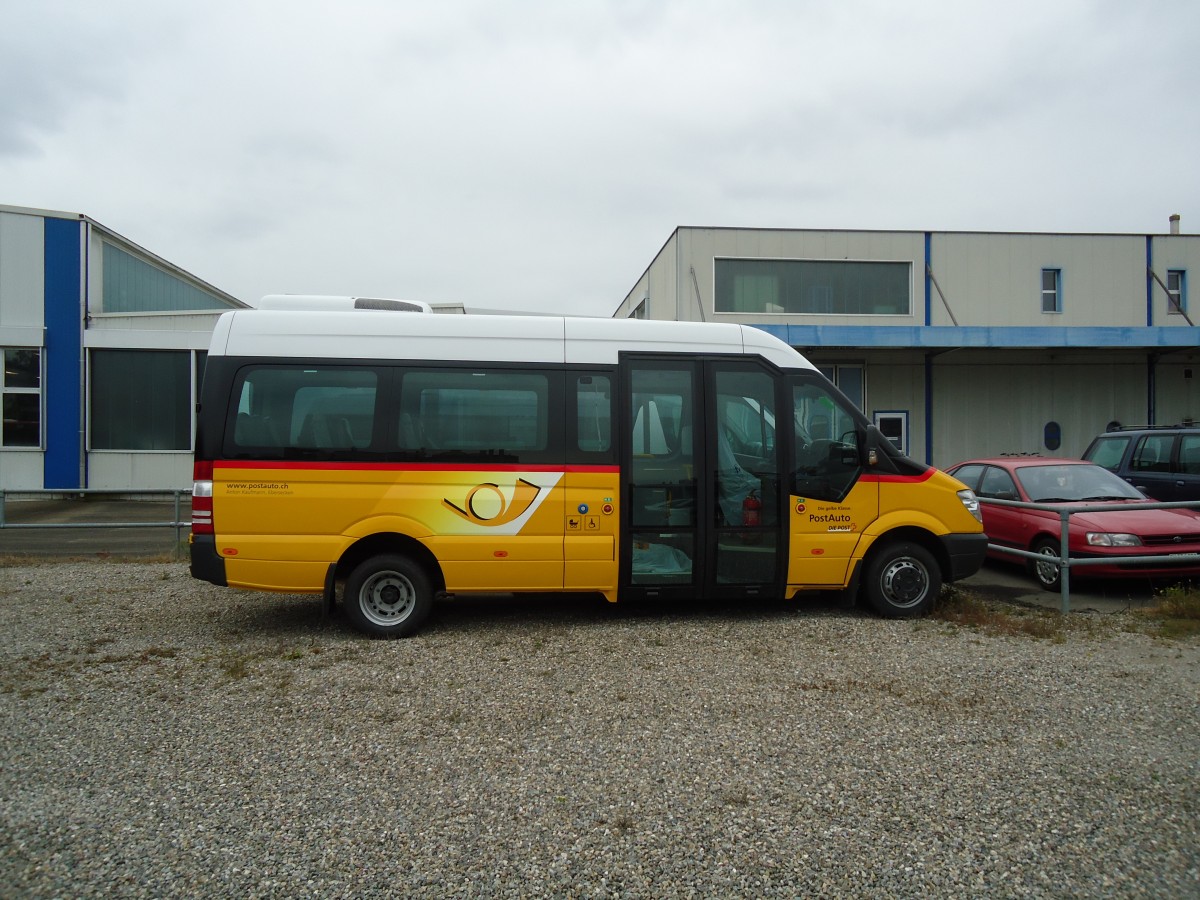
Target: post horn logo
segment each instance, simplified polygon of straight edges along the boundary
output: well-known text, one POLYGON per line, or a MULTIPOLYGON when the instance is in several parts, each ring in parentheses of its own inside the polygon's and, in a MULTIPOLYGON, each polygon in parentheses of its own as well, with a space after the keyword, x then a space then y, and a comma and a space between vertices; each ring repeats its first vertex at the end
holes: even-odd
POLYGON ((467 521, 480 526, 496 526, 508 524, 527 512, 534 504, 542 488, 522 478, 518 478, 510 498, 506 498, 498 485, 490 482, 477 485, 469 491, 462 506, 444 498, 443 505, 467 521))

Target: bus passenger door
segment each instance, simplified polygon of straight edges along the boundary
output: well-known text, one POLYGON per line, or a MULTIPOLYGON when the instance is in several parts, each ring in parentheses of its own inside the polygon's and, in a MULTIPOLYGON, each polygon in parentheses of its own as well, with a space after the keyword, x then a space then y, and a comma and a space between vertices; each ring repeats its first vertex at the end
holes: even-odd
POLYGON ((628 359, 622 370, 622 511, 620 580, 625 594, 635 597, 732 597, 780 594, 786 556, 786 512, 780 443, 775 436, 775 412, 786 397, 780 377, 750 359, 683 360, 665 357, 628 359))
POLYGON ((710 509, 706 517, 712 531, 706 558, 710 560, 709 593, 719 596, 781 596, 788 545, 785 510, 786 488, 781 462, 783 449, 776 427, 778 411, 787 403, 785 384, 779 374, 752 360, 716 360, 706 363, 706 408, 710 425, 706 430, 707 485, 710 509))
POLYGON ((703 574, 702 539, 697 504, 701 500, 697 480, 698 365, 691 361, 640 359, 622 370, 623 426, 622 433, 622 514, 620 580, 627 596, 640 597, 695 596, 703 574))
POLYGON ((790 491, 791 555, 787 579, 790 587, 843 587, 848 576, 849 566, 864 530, 879 517, 879 484, 876 478, 864 478, 862 442, 865 433, 848 410, 823 381, 806 380, 793 384, 794 454, 790 491))

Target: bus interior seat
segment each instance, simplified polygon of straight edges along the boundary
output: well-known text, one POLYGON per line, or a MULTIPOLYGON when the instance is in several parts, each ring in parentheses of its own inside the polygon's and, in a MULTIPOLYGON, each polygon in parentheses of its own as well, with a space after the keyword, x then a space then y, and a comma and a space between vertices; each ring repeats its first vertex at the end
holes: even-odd
POLYGON ((739 523, 742 513, 742 503, 751 492, 762 492, 762 484, 760 479, 741 465, 723 429, 717 429, 717 455, 718 459, 717 478, 718 503, 723 520, 727 524, 739 523))
POLYGON ((234 436, 235 443, 240 446, 279 446, 280 442, 274 427, 269 417, 245 412, 239 412, 235 423, 234 436))
POLYGON ((638 456, 664 456, 670 452, 664 424, 658 410, 655 401, 651 400, 647 405, 638 409, 632 431, 633 455, 638 456))
POLYGON ((310 414, 304 421, 297 437, 296 446, 315 449, 352 449, 355 445, 348 423, 343 417, 321 414, 310 414))

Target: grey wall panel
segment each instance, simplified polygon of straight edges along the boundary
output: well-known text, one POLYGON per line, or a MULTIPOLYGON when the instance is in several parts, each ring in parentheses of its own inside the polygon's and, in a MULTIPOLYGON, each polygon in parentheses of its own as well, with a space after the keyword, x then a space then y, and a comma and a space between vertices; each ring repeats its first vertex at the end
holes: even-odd
MULTIPOLYGON (((1159 360, 1155 367, 1155 424, 1174 424, 1188 422, 1200 422, 1200 353, 1190 353, 1168 360, 1159 360)), ((1122 420, 1122 424, 1143 424, 1139 422, 1122 420)))
POLYGON ((1200 242, 1193 236, 1159 236, 1152 239, 1151 249, 1152 267, 1158 277, 1165 285, 1169 269, 1185 271, 1185 302, 1187 317, 1168 314, 1167 298, 1162 285, 1155 281, 1152 286, 1153 325, 1191 328, 1187 320, 1200 325, 1200 242))
MULTIPOLYGON (((1145 239, 1138 236, 1112 235, 977 234, 943 233, 931 237, 932 272, 961 324, 1009 327, 1050 326, 1141 326, 1146 324, 1145 299, 1146 286, 1145 239), (1041 270, 1058 269, 1062 274, 1062 312, 1055 315, 1041 312, 1041 270)), ((935 302, 932 325, 951 325, 948 315, 935 302)))
POLYGON ((41 216, 0 212, 0 328, 41 328, 44 324, 44 221, 41 216))
POLYGON ((944 466, 972 457, 1019 453, 1077 457, 1109 421, 1141 421, 1147 403, 1145 362, 1134 357, 1111 363, 1057 359, 1050 365, 1012 354, 973 364, 946 364, 933 368, 933 428, 934 464, 944 466), (1043 441, 1046 423, 1053 421, 1061 427, 1062 445, 1054 452, 1043 441))

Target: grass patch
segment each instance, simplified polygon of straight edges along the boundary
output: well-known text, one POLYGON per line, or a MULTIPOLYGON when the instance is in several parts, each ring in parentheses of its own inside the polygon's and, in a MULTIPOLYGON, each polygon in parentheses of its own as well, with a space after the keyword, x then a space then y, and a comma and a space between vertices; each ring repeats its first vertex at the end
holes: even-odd
POLYGON ((930 614, 931 618, 959 627, 994 635, 1027 637, 1061 642, 1066 639, 1067 623, 1062 613, 1047 609, 1018 606, 1000 601, 984 599, 971 592, 951 587, 943 591, 930 614))
POLYGON ((1022 636, 1062 643, 1071 635, 1101 636, 1108 631, 1122 630, 1161 638, 1182 640, 1200 636, 1200 589, 1188 586, 1171 587, 1161 592, 1153 604, 1118 615, 1104 617, 1065 615, 1051 608, 1021 606, 1001 600, 987 598, 951 585, 944 590, 930 613, 930 619, 944 623, 951 629, 963 628, 989 635, 1022 636))
POLYGON ((1159 594, 1154 604, 1138 611, 1136 615, 1146 623, 1150 633, 1160 637, 1177 639, 1191 637, 1200 634, 1200 592, 1196 588, 1175 586, 1167 589, 1159 594))

